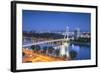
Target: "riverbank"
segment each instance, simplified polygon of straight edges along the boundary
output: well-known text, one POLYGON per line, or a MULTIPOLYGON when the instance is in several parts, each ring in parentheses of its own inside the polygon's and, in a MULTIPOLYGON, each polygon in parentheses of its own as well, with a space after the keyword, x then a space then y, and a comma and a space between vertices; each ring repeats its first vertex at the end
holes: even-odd
POLYGON ((70 43, 77 45, 83 46, 87 46, 90 47, 91 45, 91 43, 89 42, 84 42, 86 43, 82 42, 70 41, 70 43))

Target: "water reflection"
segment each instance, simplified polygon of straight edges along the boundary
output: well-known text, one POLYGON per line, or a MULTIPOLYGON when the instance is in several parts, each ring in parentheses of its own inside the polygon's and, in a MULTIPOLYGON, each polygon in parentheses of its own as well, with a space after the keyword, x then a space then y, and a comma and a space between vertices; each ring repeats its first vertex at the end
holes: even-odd
POLYGON ((77 44, 78 45, 74 44, 70 44, 69 49, 72 54, 71 50, 72 52, 73 50, 73 52, 76 56, 72 59, 77 60, 84 60, 92 58, 91 57, 91 51, 90 46, 85 45, 87 46, 83 45, 85 46, 81 45, 77 44))

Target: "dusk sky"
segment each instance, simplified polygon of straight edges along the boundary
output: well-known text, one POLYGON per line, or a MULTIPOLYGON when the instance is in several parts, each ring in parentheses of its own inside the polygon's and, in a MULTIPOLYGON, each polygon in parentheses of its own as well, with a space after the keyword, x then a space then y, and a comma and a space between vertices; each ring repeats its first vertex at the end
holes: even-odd
POLYGON ((63 12, 47 11, 41 11, 27 10, 23 10, 22 22, 23 26, 23 31, 34 31, 32 30, 39 31, 61 31, 65 30, 68 25, 70 31, 74 31, 76 28, 80 28, 81 31, 90 31, 91 23, 90 18, 91 20, 91 14, 89 13, 83 13, 67 12, 63 12))

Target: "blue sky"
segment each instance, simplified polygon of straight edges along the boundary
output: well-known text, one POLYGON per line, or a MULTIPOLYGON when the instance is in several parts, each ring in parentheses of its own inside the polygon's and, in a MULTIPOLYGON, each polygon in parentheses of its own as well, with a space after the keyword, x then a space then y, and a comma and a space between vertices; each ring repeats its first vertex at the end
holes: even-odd
POLYGON ((23 13, 22 19, 23 29, 25 31, 33 31, 31 30, 40 31, 60 31, 65 30, 67 26, 69 27, 70 31, 74 31, 76 28, 80 28, 81 31, 90 31, 91 23, 90 18, 91 20, 91 14, 89 13, 83 13, 67 12, 63 12, 47 11, 43 11, 27 10, 23 10, 22 14, 23 13))

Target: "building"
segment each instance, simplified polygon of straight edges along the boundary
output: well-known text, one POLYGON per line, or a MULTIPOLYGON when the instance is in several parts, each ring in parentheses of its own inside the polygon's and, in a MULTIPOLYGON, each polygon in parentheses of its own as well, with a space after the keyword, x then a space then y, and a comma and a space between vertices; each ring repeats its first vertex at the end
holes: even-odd
POLYGON ((80 29, 78 27, 74 32, 74 39, 78 39, 80 36, 80 29))

